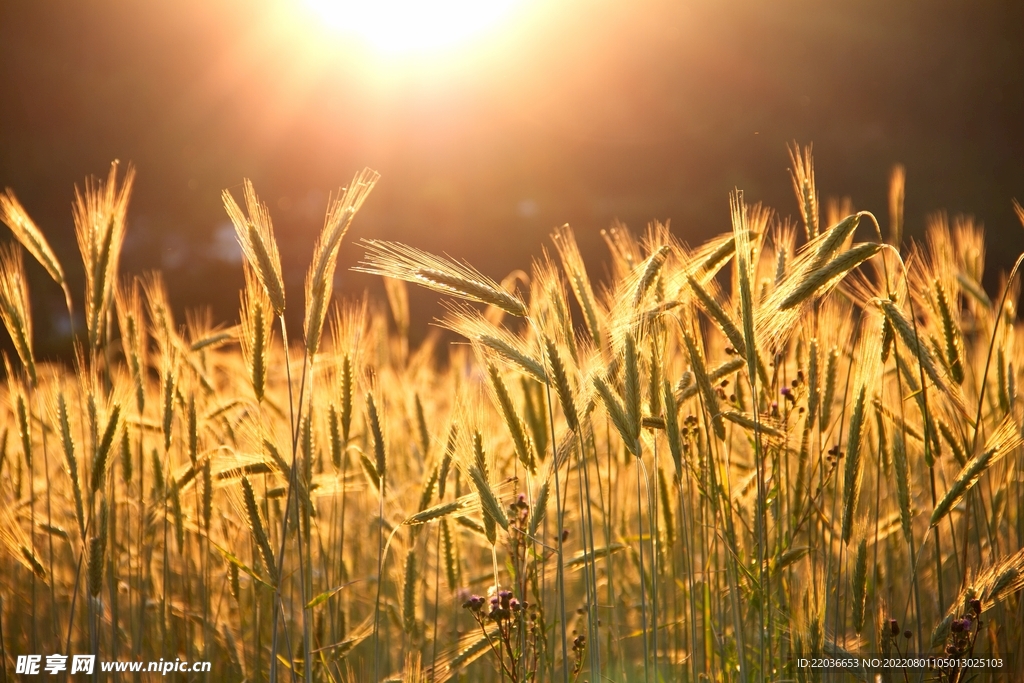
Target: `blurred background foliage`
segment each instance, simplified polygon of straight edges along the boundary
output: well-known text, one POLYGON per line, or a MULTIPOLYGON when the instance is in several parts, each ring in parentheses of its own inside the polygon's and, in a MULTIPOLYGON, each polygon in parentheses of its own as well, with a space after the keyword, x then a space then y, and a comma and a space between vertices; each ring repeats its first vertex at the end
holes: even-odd
MULTIPOLYGON (((219 195, 227 187, 240 196, 242 177, 250 177, 274 216, 296 317, 303 278, 329 195, 364 165, 379 170, 383 178, 360 214, 339 259, 338 292, 352 294, 380 286, 377 279, 348 271, 362 255, 357 237, 394 239, 466 259, 495 278, 528 265, 555 226, 570 222, 596 273, 604 256, 600 231, 618 220, 639 231, 652 220, 671 220, 672 230, 692 245, 728 229, 730 189, 796 217, 786 144, 813 142, 820 199, 850 197, 855 208, 873 210, 884 222, 889 171, 895 162, 907 166, 907 236, 920 236, 930 212, 970 213, 985 225, 990 241, 990 278, 1024 249, 1024 236, 1012 213, 1011 198, 1024 199, 1024 2, 666 0, 525 0, 478 43, 440 55, 382 56, 324 29, 299 0, 2 0, 0 10, 0 187, 11 186, 53 244, 73 280, 81 280, 70 209, 74 185, 92 173, 104 177, 111 159, 131 161, 138 170, 121 269, 127 272, 162 269, 176 309, 210 305, 217 320, 237 320, 240 256, 219 195)), ((33 262, 28 266, 41 353, 68 346, 60 337, 61 295, 33 262)), ((433 297, 416 293, 414 328, 420 331, 437 312, 433 297)))

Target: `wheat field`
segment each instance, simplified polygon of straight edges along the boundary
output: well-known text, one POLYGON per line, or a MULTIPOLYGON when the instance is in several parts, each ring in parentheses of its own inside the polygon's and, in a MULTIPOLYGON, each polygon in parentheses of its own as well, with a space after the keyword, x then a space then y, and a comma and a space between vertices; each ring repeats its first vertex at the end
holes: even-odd
POLYGON ((9 190, 0 197, 0 216, 17 240, 0 251, 0 315, 12 341, 0 403, 0 645, 4 678, 13 680, 19 654, 95 654, 99 659, 208 661, 213 671, 178 678, 217 681, 592 681, 1017 680, 1024 669, 1024 447, 1016 266, 993 295, 984 290, 985 235, 970 218, 932 216, 923 241, 903 240, 903 172, 896 169, 884 219, 831 202, 821 216, 809 149, 792 148, 797 221, 730 195, 731 232, 692 248, 659 223, 638 234, 620 225, 605 231, 606 263, 585 265, 570 227, 556 229, 529 271, 498 281, 464 262, 393 242, 362 240, 363 260, 339 265, 383 276, 387 301, 333 298, 339 247, 378 176, 365 170, 331 200, 302 291, 286 291, 271 216, 248 181, 240 200, 225 190, 224 202, 245 257, 238 325, 217 325, 200 313, 176 321, 160 276, 124 277, 120 260, 134 171, 88 182, 75 193, 74 220, 86 276, 83 291, 74 293, 45 237, 9 190), (24 270, 26 251, 62 290, 75 336, 73 364, 36 360, 24 270), (1000 659, 1002 669, 970 669, 950 660, 923 676, 870 665, 827 670, 801 665, 801 659, 925 654, 1000 659), (409 284, 433 289, 446 303, 443 326, 464 343, 410 338, 409 284), (302 330, 287 329, 285 313, 303 307, 302 330))

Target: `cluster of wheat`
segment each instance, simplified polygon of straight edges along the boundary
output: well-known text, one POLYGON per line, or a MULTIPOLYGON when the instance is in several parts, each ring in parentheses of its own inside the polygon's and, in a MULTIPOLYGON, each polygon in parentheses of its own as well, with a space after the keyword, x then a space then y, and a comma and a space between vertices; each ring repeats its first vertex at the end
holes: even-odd
MULTIPOLYGON (((223 198, 246 259, 239 326, 222 329, 200 314, 177 325, 160 277, 117 279, 132 174, 89 183, 76 197, 74 215, 85 271, 84 316, 76 317, 63 269, 43 236, 10 191, 0 197, 0 218, 63 291, 72 325, 79 320, 74 367, 36 363, 20 247, 0 253, 0 313, 21 363, 7 363, 0 431, 0 657, 6 676, 17 653, 93 653, 104 659, 211 661, 209 680, 403 681, 486 680, 811 680, 829 674, 797 666, 800 658, 849 652, 985 654, 1024 664, 1024 500, 1021 402, 1016 391, 1024 350, 1016 341, 1016 268, 994 300, 983 289, 984 236, 970 220, 933 217, 923 243, 902 251, 903 176, 894 172, 887 238, 873 216, 832 205, 821 220, 809 150, 792 150, 799 225, 731 196, 732 232, 691 250, 660 224, 638 237, 622 226, 603 233, 611 256, 606 283, 591 280, 571 230, 562 227, 529 274, 497 282, 464 263, 394 243, 368 240, 360 270, 385 276, 387 302, 331 303, 339 244, 378 177, 366 170, 332 201, 307 274, 301 337, 288 336, 286 293, 270 215, 247 182, 241 207, 227 191, 223 198), (438 349, 436 336, 411 349, 406 282, 430 288, 449 298, 443 325, 471 342, 438 349)), ((889 679, 893 672, 857 670, 856 677, 889 679)), ((958 681, 964 672, 948 667, 937 675, 958 681)))

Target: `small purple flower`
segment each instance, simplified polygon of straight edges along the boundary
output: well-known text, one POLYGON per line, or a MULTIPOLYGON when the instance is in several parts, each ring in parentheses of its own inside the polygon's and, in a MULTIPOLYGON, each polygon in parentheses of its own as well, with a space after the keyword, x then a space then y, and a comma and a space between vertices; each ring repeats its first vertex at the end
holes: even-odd
POLYGON ((482 608, 486 600, 482 596, 476 595, 472 595, 462 603, 464 608, 474 612, 479 612, 482 608))

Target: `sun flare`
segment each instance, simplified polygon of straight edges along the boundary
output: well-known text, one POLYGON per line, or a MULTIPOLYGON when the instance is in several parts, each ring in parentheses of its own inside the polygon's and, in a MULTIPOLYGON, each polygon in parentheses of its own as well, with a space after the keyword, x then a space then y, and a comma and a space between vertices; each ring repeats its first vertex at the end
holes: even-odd
POLYGON ((435 0, 431 1, 399 0, 305 0, 306 5, 317 21, 327 28, 343 36, 352 38, 383 54, 398 55, 420 54, 448 50, 480 37, 499 23, 520 0, 435 0))

